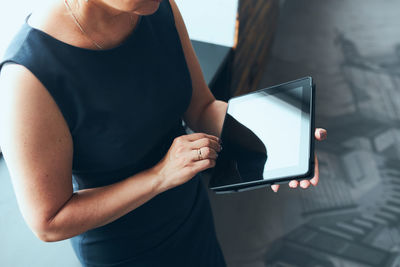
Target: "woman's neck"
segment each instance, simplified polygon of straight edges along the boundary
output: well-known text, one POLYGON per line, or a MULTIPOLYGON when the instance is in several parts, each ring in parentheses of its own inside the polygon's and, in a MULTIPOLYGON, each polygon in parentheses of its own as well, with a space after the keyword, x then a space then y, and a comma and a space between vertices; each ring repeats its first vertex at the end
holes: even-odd
POLYGON ((84 0, 66 0, 71 8, 71 12, 75 15, 82 27, 88 34, 104 36, 104 35, 113 36, 130 32, 135 25, 134 25, 138 18, 138 15, 130 12, 125 12, 118 10, 106 5, 101 1, 91 0, 87 2, 84 0))

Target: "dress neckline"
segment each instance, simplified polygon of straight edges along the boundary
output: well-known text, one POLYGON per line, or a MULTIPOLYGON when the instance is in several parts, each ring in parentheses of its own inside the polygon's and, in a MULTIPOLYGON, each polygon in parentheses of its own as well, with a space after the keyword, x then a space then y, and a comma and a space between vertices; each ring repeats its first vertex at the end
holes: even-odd
POLYGON ((24 26, 44 37, 49 39, 65 47, 66 47, 87 52, 97 53, 108 52, 112 52, 121 49, 126 46, 132 41, 134 36, 141 24, 142 18, 144 16, 139 16, 139 18, 134 28, 128 36, 128 37, 124 39, 121 43, 114 47, 106 49, 92 49, 80 47, 70 44, 60 40, 41 30, 32 26, 27 22, 32 14, 31 12, 25 19, 25 21, 24 26))

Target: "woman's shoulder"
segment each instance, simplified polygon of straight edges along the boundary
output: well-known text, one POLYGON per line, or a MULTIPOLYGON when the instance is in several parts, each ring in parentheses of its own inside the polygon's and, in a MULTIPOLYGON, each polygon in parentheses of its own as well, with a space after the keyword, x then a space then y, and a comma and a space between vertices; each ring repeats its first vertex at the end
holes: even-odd
POLYGON ((75 28, 76 26, 70 18, 70 16, 65 9, 65 5, 61 4, 63 1, 56 1, 54 3, 38 10, 33 11, 29 17, 26 22, 27 26, 33 30, 52 39, 58 40, 65 43, 74 45, 79 46, 86 43, 88 41, 81 34, 77 34, 77 32, 75 28))
POLYGON ((37 60, 37 56, 42 53, 37 53, 46 49, 40 39, 41 36, 45 35, 52 36, 57 36, 57 30, 55 29, 64 23, 58 18, 60 13, 57 6, 53 5, 48 6, 44 6, 39 10, 35 10, 25 18, 24 22, 18 31, 15 33, 13 38, 9 44, 0 62, 0 72, 3 65, 11 61, 24 65, 30 60, 33 61, 37 60))
MULTIPOLYGON (((25 103, 24 109, 32 105, 40 106, 49 112, 59 114, 62 110, 59 104, 63 98, 58 87, 59 80, 58 75, 60 69, 56 64, 52 64, 55 59, 50 55, 53 53, 43 38, 43 34, 52 34, 51 23, 61 23, 52 19, 52 16, 57 16, 57 11, 50 6, 40 11, 34 11, 26 18, 25 22, 13 38, 0 61, 0 82, 2 90, 1 94, 3 99, 17 99, 25 103)), ((62 119, 60 123, 64 124, 65 120, 62 119)))

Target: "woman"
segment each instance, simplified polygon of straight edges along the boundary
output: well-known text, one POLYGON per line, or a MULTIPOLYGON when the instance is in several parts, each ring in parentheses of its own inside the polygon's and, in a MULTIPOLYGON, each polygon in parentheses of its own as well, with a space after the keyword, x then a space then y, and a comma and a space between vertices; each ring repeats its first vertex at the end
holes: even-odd
MULTIPOLYGON (((218 138, 227 106, 225 102, 215 100, 204 80, 180 13, 174 1, 148 0, 61 0, 31 15, 11 44, 1 65, 0 87, 2 128, 0 141, 23 217, 37 237, 47 242, 70 238, 75 252, 84 266, 226 266, 216 237, 209 202, 198 173, 213 166, 218 153, 221 149, 218 138), (187 135, 182 127, 181 118, 197 133, 187 135)), ((318 167, 311 183, 316 186, 318 179, 318 167)), ((320 129, 316 134, 319 140, 327 133, 320 129)), ((311 182, 301 180, 300 185, 305 189, 311 182)), ((296 188, 298 182, 293 180, 289 185, 296 188)))

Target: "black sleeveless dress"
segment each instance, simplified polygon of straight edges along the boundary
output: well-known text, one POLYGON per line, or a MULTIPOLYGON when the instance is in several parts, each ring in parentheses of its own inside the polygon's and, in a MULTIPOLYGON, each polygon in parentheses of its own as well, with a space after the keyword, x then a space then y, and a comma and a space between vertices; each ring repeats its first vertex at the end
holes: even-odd
MULTIPOLYGON (((114 183, 155 165, 165 155, 175 137, 186 133, 182 125, 182 115, 188 107, 192 94, 191 81, 169 2, 165 0, 154 14, 141 17, 134 31, 120 46, 105 50, 93 50, 76 47, 60 41, 25 23, 10 45, 0 66, 7 62, 12 62, 25 66, 36 76, 51 94, 66 120, 73 139, 73 176, 74 190, 97 187, 114 183)), ((188 182, 161 194, 124 216, 104 226, 90 230, 71 239, 75 253, 84 266, 226 266, 216 237, 211 210, 206 190, 198 174, 188 182)))

